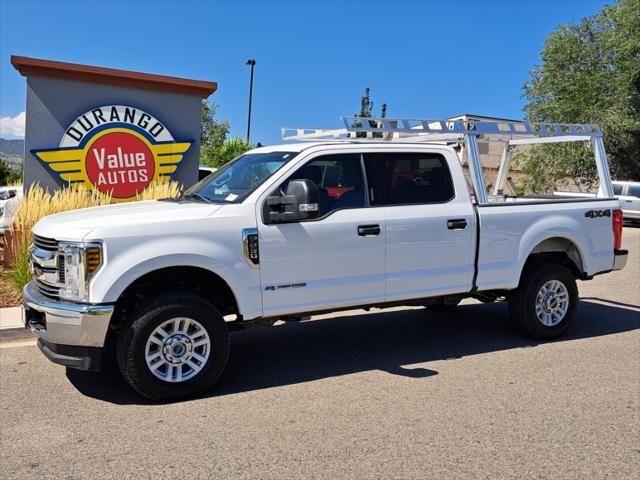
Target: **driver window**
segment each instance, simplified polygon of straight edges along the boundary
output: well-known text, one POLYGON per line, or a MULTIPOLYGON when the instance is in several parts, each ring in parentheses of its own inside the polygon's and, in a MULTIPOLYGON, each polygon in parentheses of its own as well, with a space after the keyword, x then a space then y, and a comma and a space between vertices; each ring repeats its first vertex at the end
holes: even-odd
MULTIPOLYGON (((361 208, 366 206, 366 192, 360 154, 339 154, 319 157, 313 160, 294 173, 289 179, 308 179, 314 182, 319 190, 319 212, 318 217, 322 217, 336 210, 350 208, 361 208)), ((286 191, 286 183, 281 190, 286 191)))

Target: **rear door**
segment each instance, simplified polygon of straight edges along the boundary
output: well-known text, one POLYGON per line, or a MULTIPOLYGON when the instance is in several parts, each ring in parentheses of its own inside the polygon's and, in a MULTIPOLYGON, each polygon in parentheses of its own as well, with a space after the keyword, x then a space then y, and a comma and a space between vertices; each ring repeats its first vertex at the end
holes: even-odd
POLYGON ((461 167, 456 163, 458 179, 455 183, 444 153, 424 151, 420 153, 410 152, 389 152, 365 154, 365 163, 368 174, 371 206, 384 208, 386 224, 386 299, 390 301, 465 292, 471 289, 474 271, 475 243, 475 214, 467 192, 461 167))

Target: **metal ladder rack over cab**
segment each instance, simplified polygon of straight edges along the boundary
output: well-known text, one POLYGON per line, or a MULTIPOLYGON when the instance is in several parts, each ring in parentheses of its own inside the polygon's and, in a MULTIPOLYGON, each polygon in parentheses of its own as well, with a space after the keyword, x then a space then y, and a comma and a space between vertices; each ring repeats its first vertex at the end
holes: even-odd
POLYGON ((549 143, 588 142, 594 154, 599 180, 598 198, 614 198, 606 155, 600 126, 593 124, 576 124, 499 121, 493 122, 479 121, 410 119, 406 118, 364 118, 344 115, 341 119, 345 128, 331 129, 309 128, 282 128, 282 139, 288 141, 398 142, 405 143, 440 142, 457 142, 464 145, 468 153, 468 162, 474 189, 480 205, 489 204, 478 148, 478 141, 488 142, 493 141, 505 143, 497 178, 493 191, 494 195, 501 195, 510 166, 512 150, 514 146, 549 143))

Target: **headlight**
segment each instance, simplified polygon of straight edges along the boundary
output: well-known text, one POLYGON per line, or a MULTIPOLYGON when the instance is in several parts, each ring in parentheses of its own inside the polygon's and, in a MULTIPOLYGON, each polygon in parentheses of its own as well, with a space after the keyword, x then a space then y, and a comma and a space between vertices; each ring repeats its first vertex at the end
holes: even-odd
POLYGON ((59 246, 63 261, 59 269, 59 277, 64 276, 64 286, 60 291, 60 296, 67 299, 88 301, 89 291, 89 283, 93 275, 99 268, 102 264, 102 248, 100 244, 74 244, 61 242, 59 246))

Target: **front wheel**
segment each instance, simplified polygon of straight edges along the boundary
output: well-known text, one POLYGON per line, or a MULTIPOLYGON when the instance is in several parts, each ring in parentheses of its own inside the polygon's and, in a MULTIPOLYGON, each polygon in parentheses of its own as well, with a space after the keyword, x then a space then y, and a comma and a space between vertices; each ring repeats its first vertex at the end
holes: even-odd
POLYGON ((526 267, 523 272, 519 286, 509 297, 509 312, 512 319, 524 333, 536 339, 547 340, 557 338, 567 331, 576 317, 579 298, 575 277, 570 270, 560 265, 548 263, 537 263, 526 267))
POLYGON ((224 319, 212 305, 194 294, 178 293, 153 298, 141 305, 121 334, 117 346, 118 365, 127 382, 140 394, 154 401, 171 401, 196 396, 211 388, 221 375, 226 365, 229 352, 229 335, 224 319))

